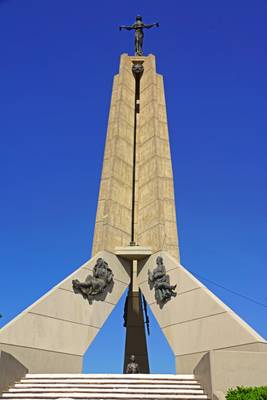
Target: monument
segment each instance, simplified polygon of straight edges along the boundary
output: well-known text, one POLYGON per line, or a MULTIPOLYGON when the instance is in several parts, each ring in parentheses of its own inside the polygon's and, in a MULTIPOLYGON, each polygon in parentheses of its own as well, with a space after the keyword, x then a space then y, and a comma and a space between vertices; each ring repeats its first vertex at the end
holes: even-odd
POLYGON ((267 348, 266 341, 212 293, 180 263, 172 169, 163 78, 156 70, 156 60, 154 55, 143 55, 143 29, 159 25, 158 23, 146 25, 138 15, 134 24, 120 29, 135 30, 135 56, 121 54, 119 72, 114 78, 111 99, 104 157, 96 217, 92 253, 92 258, 5 326, 0 333, 0 348, 3 353, 7 353, 31 373, 81 373, 83 356, 124 292, 128 289, 125 311, 126 334, 124 372, 149 373, 148 359, 142 301, 142 295, 153 313, 175 356, 177 374, 195 374, 210 396, 222 397, 229 386, 266 384, 267 348))

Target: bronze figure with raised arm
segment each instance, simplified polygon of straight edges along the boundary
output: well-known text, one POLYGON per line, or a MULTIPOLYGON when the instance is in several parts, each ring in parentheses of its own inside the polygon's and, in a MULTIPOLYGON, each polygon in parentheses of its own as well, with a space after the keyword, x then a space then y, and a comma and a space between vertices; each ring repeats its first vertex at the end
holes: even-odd
POLYGON ((159 23, 148 24, 144 24, 140 15, 138 15, 134 24, 129 26, 123 25, 119 27, 120 30, 124 29, 129 30, 135 30, 135 55, 138 56, 142 56, 143 54, 143 40, 144 34, 143 29, 149 29, 153 27, 159 27, 159 23))

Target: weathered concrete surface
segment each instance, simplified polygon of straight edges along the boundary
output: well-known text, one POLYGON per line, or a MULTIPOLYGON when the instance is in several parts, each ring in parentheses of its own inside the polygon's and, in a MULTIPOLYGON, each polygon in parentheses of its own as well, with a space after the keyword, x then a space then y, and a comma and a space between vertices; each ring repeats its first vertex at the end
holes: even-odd
POLYGON ((267 368, 267 349, 264 351, 254 351, 222 350, 208 351, 201 359, 194 370, 196 377, 200 382, 204 390, 212 400, 223 400, 229 388, 235 388, 238 386, 267 386, 267 376, 266 372, 267 368))
POLYGON ((102 250, 107 250, 113 252, 116 246, 126 246, 130 243, 131 237, 131 216, 132 194, 132 173, 133 151, 134 111, 135 83, 131 70, 131 58, 124 54, 121 57, 119 74, 114 77, 105 148, 96 219, 92 255, 102 250))
POLYGON ((138 59, 143 61, 144 71, 140 86, 140 112, 137 116, 136 180, 135 201, 135 239, 140 246, 151 247, 152 251, 166 250, 179 260, 178 242, 171 158, 170 153, 163 79, 156 71, 155 57, 151 55, 144 57, 130 57, 124 54, 121 58, 119 74, 114 79, 103 166, 97 212, 93 248, 93 254, 101 250, 108 250, 114 253, 115 247, 127 246, 131 240, 132 178, 133 156, 134 110, 135 81, 131 71, 132 61, 138 59))
POLYGON ((82 367, 82 356, 99 331, 130 282, 130 261, 120 259, 113 254, 103 251, 87 262, 22 313, 3 328, 0 332, 0 349, 7 351, 32 372, 80 372, 82 367), (114 284, 105 295, 89 304, 82 296, 73 292, 72 285, 72 279, 78 279, 82 282, 91 273, 98 257, 102 257, 108 263, 114 274, 114 284))
POLYGON ((162 251, 153 255, 146 261, 140 261, 139 263, 141 270, 138 277, 138 283, 150 307, 169 343, 176 357, 176 369, 177 373, 192 373, 195 368, 205 353, 210 350, 232 348, 243 346, 259 345, 265 344, 265 340, 240 318, 228 307, 214 295, 199 281, 166 252, 162 251), (156 265, 156 259, 158 255, 162 256, 164 261, 167 273, 170 277, 171 284, 177 284, 177 296, 173 298, 162 307, 156 303, 154 295, 154 290, 150 290, 148 283, 148 269, 153 270, 156 265))
POLYGON ((27 365, 27 369, 32 372, 37 373, 43 373, 43 371, 51 373, 74 373, 81 372, 83 367, 83 356, 64 353, 55 351, 43 350, 39 348, 32 348, 24 346, 20 346, 4 344, 1 344, 1 349, 13 355, 17 360, 24 361, 27 365))
POLYGON ((232 387, 236 388, 238 386, 267 386, 267 352, 231 351, 221 351, 214 351, 212 369, 213 389, 215 397, 217 392, 222 392, 226 395, 227 390, 232 387))
POLYGON ((23 377, 25 376, 28 371, 28 369, 18 361, 15 357, 8 353, 1 350, 0 355, 0 394, 4 391, 6 391, 10 386, 14 384, 14 382, 19 380, 23 377))
POLYGON ((194 373, 197 379, 200 381, 203 388, 204 392, 208 395, 209 399, 212 399, 213 393, 213 383, 211 367, 212 363, 211 358, 213 355, 213 351, 209 351, 203 355, 199 362, 196 366, 194 370, 194 373))
POLYGON ((172 167, 169 142, 166 105, 164 92, 163 77, 156 72, 156 67, 155 58, 152 54, 145 58, 144 67, 144 74, 141 80, 140 110, 138 144, 138 160, 137 164, 138 168, 138 182, 137 227, 137 240, 140 245, 152 247, 153 252, 164 250, 169 252, 174 258, 179 259, 178 237, 177 232, 172 167))

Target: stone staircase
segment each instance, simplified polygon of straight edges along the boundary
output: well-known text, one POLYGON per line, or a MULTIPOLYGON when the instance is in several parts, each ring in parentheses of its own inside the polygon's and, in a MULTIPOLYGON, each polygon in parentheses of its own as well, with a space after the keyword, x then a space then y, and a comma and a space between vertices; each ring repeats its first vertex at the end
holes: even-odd
POLYGON ((1 399, 10 399, 14 400, 23 399, 33 399, 37 400, 50 399, 93 399, 97 400, 106 399, 110 400, 121 399, 137 400, 144 399, 151 399, 155 400, 162 399, 166 400, 177 399, 200 400, 208 399, 194 375, 130 374, 27 374, 21 381, 17 383, 7 391, 3 393, 1 399))

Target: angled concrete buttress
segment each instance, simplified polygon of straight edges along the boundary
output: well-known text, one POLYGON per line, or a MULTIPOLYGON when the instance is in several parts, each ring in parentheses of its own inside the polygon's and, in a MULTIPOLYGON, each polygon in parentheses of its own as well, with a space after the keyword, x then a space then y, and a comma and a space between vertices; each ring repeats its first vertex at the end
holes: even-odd
POLYGON ((257 333, 180 264, 166 252, 162 251, 154 254, 146 261, 142 262, 143 266, 138 277, 139 286, 170 345, 176 358, 176 369, 178 373, 192 373, 206 353, 212 350, 243 351, 267 351, 266 341, 257 333), (148 270, 155 268, 156 259, 159 255, 163 258, 167 273, 172 284, 177 284, 177 296, 173 298, 163 306, 159 306, 156 301, 154 295, 154 290, 150 289, 147 278, 148 270))
POLYGON ((87 349, 99 331, 130 282, 130 263, 125 260, 121 260, 110 252, 102 251, 79 268, 73 273, 15 318, 0 331, 0 349, 13 356, 32 373, 81 372, 82 368, 82 358, 87 349), (100 256, 108 263, 114 274, 114 285, 104 298, 99 301, 94 300, 91 305, 79 294, 75 294, 72 287, 72 279, 78 279, 84 281, 87 275, 91 273, 96 261, 100 256))

